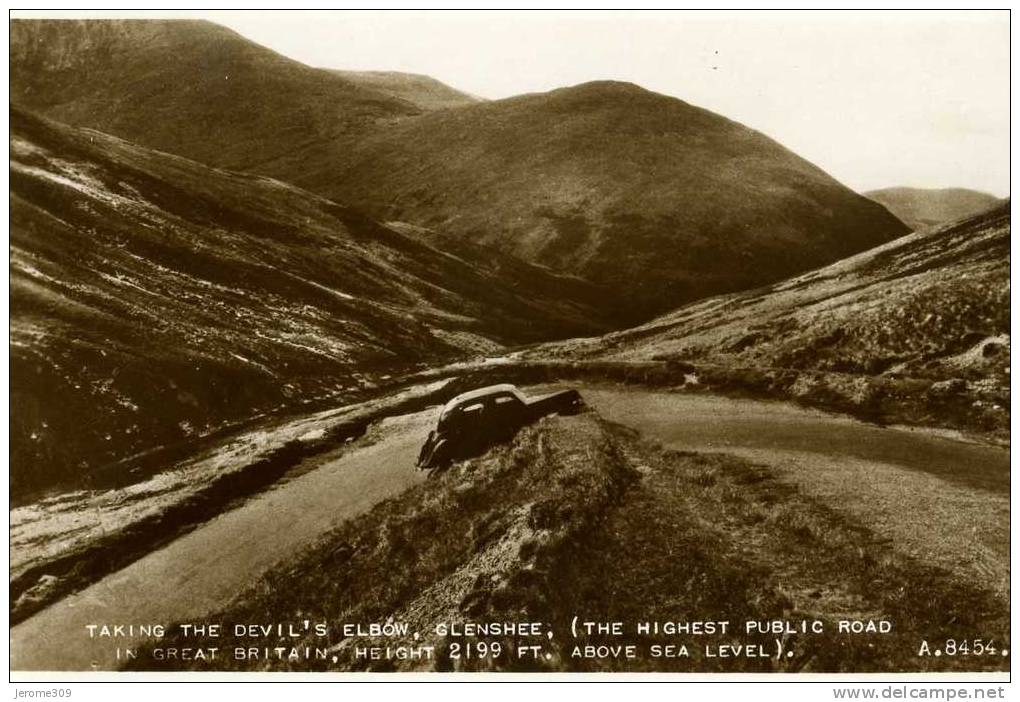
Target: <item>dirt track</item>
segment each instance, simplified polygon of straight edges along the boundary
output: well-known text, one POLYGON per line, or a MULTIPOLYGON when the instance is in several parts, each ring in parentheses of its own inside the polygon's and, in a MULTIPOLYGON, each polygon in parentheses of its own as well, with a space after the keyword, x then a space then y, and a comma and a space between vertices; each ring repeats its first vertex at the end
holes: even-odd
MULTIPOLYGON (((804 491, 863 519, 906 551, 931 562, 960 563, 996 589, 1008 586, 1008 506, 1009 452, 914 431, 883 429, 782 404, 611 388, 584 387, 583 395, 605 418, 633 427, 674 449, 734 452, 771 466, 804 491)), ((316 459, 314 468, 235 509, 86 589, 51 606, 11 630, 11 666, 13 670, 83 670, 116 668, 115 648, 139 643, 131 638, 90 642, 85 624, 150 624, 194 620, 223 604, 275 563, 305 547, 334 525, 422 480, 412 465, 436 410, 385 422, 356 449, 316 459)))

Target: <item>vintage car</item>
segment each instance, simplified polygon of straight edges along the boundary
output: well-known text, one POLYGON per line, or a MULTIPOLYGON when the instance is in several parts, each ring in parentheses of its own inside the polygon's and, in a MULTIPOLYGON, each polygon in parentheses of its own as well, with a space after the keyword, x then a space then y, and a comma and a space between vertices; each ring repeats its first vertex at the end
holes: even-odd
POLYGON ((420 470, 442 469, 454 461, 477 455, 496 443, 509 440, 525 425, 549 414, 575 414, 584 406, 580 394, 572 389, 532 398, 525 395, 514 385, 502 384, 478 389, 456 396, 444 406, 435 430, 430 432, 420 452, 417 465, 420 470))

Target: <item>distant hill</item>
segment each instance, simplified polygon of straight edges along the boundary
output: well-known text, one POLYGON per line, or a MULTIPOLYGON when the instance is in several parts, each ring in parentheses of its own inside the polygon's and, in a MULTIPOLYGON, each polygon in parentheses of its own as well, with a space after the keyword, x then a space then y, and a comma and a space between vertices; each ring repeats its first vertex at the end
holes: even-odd
POLYGON ((762 134, 695 106, 624 83, 598 82, 536 94, 429 110, 421 105, 452 98, 428 79, 317 70, 280 56, 214 24, 189 22, 45 22, 16 20, 11 23, 11 92, 13 101, 61 120, 94 128, 209 164, 270 175, 367 211, 377 219, 406 221, 434 239, 497 247, 526 260, 606 286, 636 322, 696 298, 768 283, 831 262, 906 233, 908 229, 882 207, 862 197, 762 134))
POLYGON ((471 105, 400 121, 348 144, 343 155, 302 152, 290 164, 279 160, 277 175, 363 208, 380 219, 407 221, 429 228, 438 240, 463 239, 500 248, 528 260, 608 286, 629 302, 638 317, 704 296, 763 284, 847 256, 905 233, 908 229, 881 207, 847 189, 814 166, 759 133, 700 108, 626 83, 599 82, 543 93, 471 105))
POLYGON ((958 220, 984 211, 1001 202, 999 198, 986 193, 962 188, 928 189, 901 187, 895 187, 864 192, 864 196, 881 204, 914 230, 958 220))
POLYGON ((1008 441, 1010 410, 1010 213, 1008 200, 990 210, 955 224, 923 230, 821 269, 766 287, 708 299, 680 308, 646 324, 599 338, 556 343, 534 350, 535 356, 636 361, 658 360, 691 365, 691 382, 729 392, 751 392, 800 400, 877 419, 953 427, 1008 441))
POLYGON ((382 226, 353 210, 269 178, 217 170, 88 130, 78 130, 11 110, 10 210, 11 490, 14 496, 58 483, 86 485, 99 467, 137 452, 194 438, 251 415, 331 397, 349 398, 391 373, 541 339, 608 329, 601 292, 515 261, 506 265, 451 256, 382 226))
POLYGON ((424 110, 433 110, 472 104, 483 100, 455 89, 431 77, 424 75, 391 71, 352 71, 332 70, 333 73, 351 82, 381 93, 406 101, 424 110))

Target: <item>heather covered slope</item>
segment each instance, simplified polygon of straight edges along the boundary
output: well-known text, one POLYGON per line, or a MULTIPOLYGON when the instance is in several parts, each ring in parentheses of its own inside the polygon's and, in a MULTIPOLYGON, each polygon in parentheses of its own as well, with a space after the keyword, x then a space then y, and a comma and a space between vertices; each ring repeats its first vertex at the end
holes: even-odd
POLYGON ((77 130, 11 110, 11 215, 12 493, 16 496, 57 483, 85 484, 100 466, 135 452, 205 434, 229 422, 278 407, 357 392, 385 374, 539 339, 608 327, 594 308, 539 291, 582 290, 594 300, 599 296, 575 281, 562 282, 539 270, 516 273, 538 286, 525 290, 514 277, 507 282, 471 262, 444 254, 330 201, 268 178, 215 170, 91 131, 77 130))
POLYGON ((350 144, 342 157, 300 155, 305 170, 280 161, 280 176, 366 209, 380 219, 406 221, 430 228, 436 237, 493 245, 529 260, 609 286, 634 306, 636 316, 708 295, 764 284, 850 255, 905 233, 907 229, 882 207, 850 191, 817 168, 761 134, 693 105, 625 83, 597 82, 554 91, 477 104, 400 121, 350 144))
POLYGON ((722 389, 798 398, 878 419, 957 428, 1008 441, 1010 408, 1010 237, 1009 202, 959 223, 915 233, 825 268, 763 288, 708 299, 681 308, 644 325, 603 337, 555 343, 531 352, 532 357, 637 361, 663 360, 690 366, 689 381, 722 389))
POLYGON ((928 189, 901 187, 894 187, 862 193, 867 197, 881 204, 906 224, 915 230, 930 226, 947 223, 978 214, 1000 203, 1000 199, 987 193, 961 188, 928 189))

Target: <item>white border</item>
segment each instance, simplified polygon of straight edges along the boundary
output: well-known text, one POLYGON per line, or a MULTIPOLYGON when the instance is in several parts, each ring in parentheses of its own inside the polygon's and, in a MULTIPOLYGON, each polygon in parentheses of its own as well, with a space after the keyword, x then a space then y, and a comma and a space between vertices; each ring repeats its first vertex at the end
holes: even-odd
MULTIPOLYGON (((222 683, 262 683, 255 697, 278 698, 281 684, 303 683, 296 691, 304 698, 335 697, 338 692, 332 683, 402 683, 469 682, 472 698, 479 694, 475 684, 535 682, 550 683, 651 683, 685 683, 682 695, 695 699, 710 699, 731 692, 768 700, 833 699, 832 693, 819 690, 818 683, 835 688, 847 687, 964 688, 1009 684, 1011 673, 958 673, 828 674, 808 673, 786 674, 697 673, 415 673, 202 673, 44 672, 11 671, 7 694, 12 699, 12 690, 43 690, 69 685, 73 692, 72 700, 87 694, 105 700, 128 699, 136 701, 140 693, 155 700, 177 698, 177 686, 159 683, 196 683, 199 687, 180 691, 185 694, 206 693, 210 696, 232 691, 222 683), (144 691, 126 683, 145 683, 144 691)), ((9 9, 11 18, 160 18, 225 16, 243 11, 210 11, 188 8, 179 2, 168 2, 163 10, 141 10, 130 8, 126 2, 106 2, 107 10, 54 10, 36 2, 22 3, 21 9, 9 9)), ((895 14, 883 9, 880 4, 870 3, 851 12, 867 9, 890 15, 919 10, 955 14, 972 14, 955 9, 943 2, 924 4, 906 1, 895 14)), ((424 10, 422 3, 385 2, 364 2, 359 9, 382 10, 424 10)), ((753 2, 739 11, 720 3, 708 3, 707 11, 736 18, 750 10, 770 10, 753 2)), ((4 350, 5 372, 1 381, 9 398, 10 348, 4 350)), ((831 11, 847 5, 823 1, 815 10, 829 10, 827 16, 849 14, 831 11)), ((7 288, 0 303, 0 311, 9 318, 9 271, 7 288)), ((271 3, 255 2, 249 13, 274 9, 271 3)), ((516 3, 516 9, 542 10, 542 3, 516 3)), ((1014 39, 1011 32, 1011 96, 1014 79, 1014 39)), ((648 12, 671 12, 663 3, 654 2, 648 12)), ((1012 606, 1011 630, 1016 630, 1018 614, 1012 606)), ((458 697, 448 691, 457 687, 444 685, 443 697, 458 697)), ((607 13, 606 3, 597 3, 594 12, 607 13)), ((1014 537, 1011 544, 1011 562, 1019 547, 1014 537)), ((1012 10, 1012 4, 987 8, 991 10, 1012 10)), ((3 411, 10 427, 9 403, 3 411)), ((652 691, 643 684, 638 692, 645 694, 652 691)), ((1011 502, 1017 496, 1015 483, 1011 490, 1011 502)), ((781 12, 802 14, 805 10, 785 10, 781 12)), ((3 646, 8 660, 10 641, 3 646)), ((9 203, 3 203, 9 223, 9 203)), ((1011 573, 1011 593, 1015 592, 1015 582, 1011 573)), ((5 445, 3 454, 9 462, 9 451, 5 445)), ((4 56, 5 67, 9 70, 9 57, 4 56)), ((9 128, 9 115, 4 114, 5 125, 9 128)), ((1016 255, 1015 244, 1011 243, 1011 255, 1016 255)), ((1015 155, 1011 141, 1011 165, 1015 155)), ((309 11, 326 9, 313 6, 309 11)), ((578 7, 577 2, 563 5, 578 7)), ((10 618, 5 607, 4 618, 10 618)))

